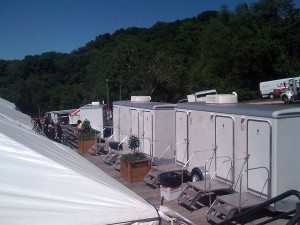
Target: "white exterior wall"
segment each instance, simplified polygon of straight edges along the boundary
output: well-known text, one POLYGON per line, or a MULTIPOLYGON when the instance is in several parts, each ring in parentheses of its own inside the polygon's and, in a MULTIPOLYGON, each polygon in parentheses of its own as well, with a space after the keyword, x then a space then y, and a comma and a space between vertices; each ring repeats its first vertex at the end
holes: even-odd
MULTIPOLYGON (((188 154, 190 158, 194 154, 189 163, 189 168, 188 166, 189 173, 195 167, 203 166, 204 168, 207 159, 212 157, 213 151, 207 151, 205 150, 213 149, 215 144, 215 134, 214 129, 215 125, 214 116, 212 120, 210 117, 210 113, 201 111, 192 110, 189 117, 188 121, 189 133, 189 145, 188 154)), ((214 164, 213 167, 214 170, 214 164)))
MULTIPOLYGON (((272 179, 273 183, 272 188, 272 196, 275 196, 284 192, 292 189, 296 190, 300 190, 300 181, 299 177, 300 165, 299 161, 300 157, 299 143, 299 139, 300 117, 296 118, 290 118, 280 119, 276 121, 276 128, 274 134, 274 141, 276 144, 273 149, 273 156, 272 179)), ((284 200, 280 203, 285 203, 288 201, 284 200)))
POLYGON ((114 134, 113 138, 115 142, 119 142, 120 136, 120 107, 118 106, 113 106, 113 136, 114 134))
MULTIPOLYGON (((247 164, 244 164, 245 160, 244 159, 247 155, 247 119, 256 120, 260 120, 268 122, 272 125, 273 121, 271 118, 263 118, 244 116, 240 115, 226 114, 193 110, 185 110, 190 112, 188 120, 188 137, 189 141, 188 152, 189 158, 195 153, 194 157, 190 161, 188 165, 188 171, 191 172, 193 168, 198 167, 204 167, 206 162, 208 158, 212 157, 214 151, 202 151, 204 150, 213 149, 215 145, 221 143, 216 143, 216 118, 224 117, 232 119, 233 127, 233 151, 234 157, 232 158, 234 167, 234 177, 233 182, 236 183, 241 172, 247 169, 247 164), (199 150, 201 152, 194 153, 199 150)), ((242 191, 247 191, 247 173, 243 177, 242 191)), ((216 168, 215 166, 216 164, 214 160, 209 171, 211 175, 215 172, 216 168)), ((222 166, 220 170, 228 172, 228 168, 223 170, 226 166, 222 166)), ((219 150, 223 146, 218 146, 217 151, 219 150)), ((228 140, 224 140, 224 144, 228 142, 228 140)), ((239 182, 236 189, 239 190, 239 182)), ((175 150, 178 151, 179 147, 175 150)), ((184 109, 178 109, 181 111, 184 109)), ((207 162, 207 167, 209 164, 207 162)))
MULTIPOLYGON (((132 135, 138 136, 140 140, 140 146, 139 151, 140 151, 152 157, 158 158, 169 145, 170 145, 173 150, 168 150, 163 156, 164 159, 160 160, 159 163, 163 163, 167 162, 170 163, 173 156, 174 146, 175 146, 174 141, 175 137, 174 130, 175 123, 174 122, 174 109, 162 109, 154 110, 125 106, 118 105, 114 105, 114 109, 119 108, 119 121, 113 120, 114 127, 116 134, 114 137, 114 141, 122 141, 127 135, 128 139, 132 135), (118 139, 118 131, 120 134, 118 139), (115 128, 119 126, 119 129, 115 128), (151 146, 152 141, 153 145, 151 146)), ((116 112, 118 110, 114 110, 114 117, 116 112)), ((127 140, 124 141, 127 143, 127 140)))
POLYGON ((153 142, 154 140, 153 149, 153 156, 156 160, 157 159, 162 155, 161 159, 156 163, 161 164, 171 163, 173 158, 175 133, 175 115, 174 110, 169 110, 171 109, 166 110, 160 109, 158 110, 154 110, 154 120, 153 122, 154 126, 153 135, 154 133, 153 142), (163 152, 166 150, 165 154, 163 152))
POLYGON ((119 117, 120 125, 120 131, 119 129, 120 134, 120 138, 119 140, 120 142, 124 140, 125 137, 125 141, 122 143, 127 143, 127 141, 131 134, 131 125, 130 108, 128 107, 122 106, 121 105, 119 109, 120 111, 119 117))
MULTIPOLYGON (((84 108, 80 108, 80 118, 82 121, 86 120, 86 119, 90 121, 90 124, 93 129, 100 131, 102 131, 104 127, 103 114, 103 109, 102 107, 96 108, 86 108, 82 107, 84 108)), ((101 135, 103 135, 102 133, 101 135)))

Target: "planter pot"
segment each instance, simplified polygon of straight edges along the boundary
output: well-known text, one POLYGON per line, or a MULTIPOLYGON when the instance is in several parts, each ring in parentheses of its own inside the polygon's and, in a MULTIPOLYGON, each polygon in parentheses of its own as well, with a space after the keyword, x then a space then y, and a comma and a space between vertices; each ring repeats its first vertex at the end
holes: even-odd
POLYGON ((182 191, 182 190, 181 186, 175 187, 165 187, 161 185, 160 186, 160 194, 162 198, 163 196, 165 200, 169 201, 177 199, 180 194, 182 191))
POLYGON ((148 159, 144 160, 142 160, 129 163, 127 163, 122 160, 121 163, 121 167, 120 171, 121 173, 121 177, 123 178, 130 183, 139 181, 143 181, 144 178, 151 169, 151 161, 148 159))
POLYGON ((79 139, 78 142, 78 152, 81 153, 87 153, 89 149, 93 147, 96 143, 96 142, 95 138, 90 138, 88 139, 79 139))

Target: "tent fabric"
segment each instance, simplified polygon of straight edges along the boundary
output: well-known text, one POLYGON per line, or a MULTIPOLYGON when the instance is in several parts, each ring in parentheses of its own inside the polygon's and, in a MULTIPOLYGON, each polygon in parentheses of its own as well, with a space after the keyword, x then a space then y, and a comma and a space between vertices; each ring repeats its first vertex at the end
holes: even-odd
POLYGON ((12 112, 0 103, 0 224, 15 225, 38 225, 42 224, 47 225, 58 224, 71 225, 126 224, 158 224, 158 215, 156 209, 142 198, 106 174, 74 151, 65 146, 39 135, 30 127, 31 119, 20 112, 12 112))
POLYGON ((13 108, 11 109, 16 109, 16 105, 15 104, 4 99, 0 97, 0 104, 4 105, 6 107, 13 108))

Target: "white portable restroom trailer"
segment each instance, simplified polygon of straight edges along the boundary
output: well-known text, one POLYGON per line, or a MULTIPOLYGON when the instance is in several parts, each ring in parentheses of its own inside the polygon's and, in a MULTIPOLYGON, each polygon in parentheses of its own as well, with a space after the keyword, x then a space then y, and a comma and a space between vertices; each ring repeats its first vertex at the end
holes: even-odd
POLYGON ((105 128, 106 124, 106 105, 103 105, 98 102, 92 102, 92 104, 86 105, 80 108, 80 120, 83 121, 86 119, 91 122, 90 123, 91 127, 96 130, 101 132, 101 137, 103 137, 103 129, 105 128))
MULTIPOLYGON (((140 151, 145 153, 147 155, 153 157, 154 162, 157 162, 158 158, 162 155, 159 161, 159 164, 170 163, 173 157, 174 140, 175 136, 174 112, 174 104, 172 104, 144 101, 116 101, 113 105, 113 114, 114 140, 120 142, 130 137, 132 135, 137 136, 140 140, 140 151)), ((126 140, 123 142, 127 143, 126 140)))
POLYGON ((47 112, 46 115, 50 121, 53 121, 54 123, 58 123, 63 121, 68 122, 69 120, 69 113, 73 112, 76 109, 68 109, 70 110, 65 110, 53 111, 47 112))
MULTIPOLYGON (((195 171, 204 166, 208 158, 212 156, 213 151, 204 151, 217 146, 216 151, 216 157, 230 157, 233 161, 233 177, 227 175, 230 165, 224 164, 217 174, 217 177, 223 180, 230 180, 237 186, 236 191, 239 191, 240 183, 242 179, 242 191, 247 191, 257 195, 261 195, 266 197, 273 197, 291 189, 300 190, 300 181, 299 177, 300 165, 299 161, 300 157, 299 145, 300 119, 300 108, 287 108, 282 106, 268 105, 234 104, 218 104, 196 103, 178 103, 175 108, 176 134, 176 162, 183 164, 194 154, 194 156, 188 163, 188 168, 189 172, 195 171), (268 172, 270 176, 269 182, 267 182, 268 172), (179 142, 186 143, 182 145, 178 145, 179 142), (248 159, 245 158, 249 155, 248 159)), ((218 158, 213 161, 214 167, 210 172, 211 175, 221 164, 227 158, 218 158)), ((287 200, 283 200, 275 206, 275 210, 279 210, 286 207, 293 201, 287 200)))

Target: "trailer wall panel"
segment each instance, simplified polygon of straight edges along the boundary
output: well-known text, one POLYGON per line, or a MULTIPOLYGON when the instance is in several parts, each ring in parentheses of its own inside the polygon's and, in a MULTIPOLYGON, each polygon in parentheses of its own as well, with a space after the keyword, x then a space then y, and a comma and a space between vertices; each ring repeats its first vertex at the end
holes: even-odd
POLYGON ((154 113, 154 129, 153 134, 155 135, 153 140, 154 142, 153 148, 154 152, 153 156, 154 156, 156 161, 162 154, 162 156, 158 163, 161 164, 171 163, 173 158, 174 143, 175 135, 175 114, 173 110, 155 110, 154 113), (165 149, 167 151, 164 153, 165 149))

